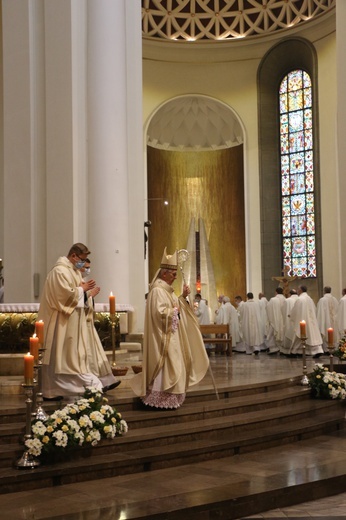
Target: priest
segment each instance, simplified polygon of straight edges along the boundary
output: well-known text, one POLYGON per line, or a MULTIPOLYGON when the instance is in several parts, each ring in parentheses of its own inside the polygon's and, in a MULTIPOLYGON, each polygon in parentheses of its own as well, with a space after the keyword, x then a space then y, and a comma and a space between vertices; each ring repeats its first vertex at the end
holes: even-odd
POLYGON ((306 321, 306 334, 307 338, 306 343, 306 355, 310 355, 317 358, 324 354, 322 346, 323 341, 321 335, 318 325, 316 313, 316 307, 311 297, 307 293, 307 287, 304 285, 300 285, 297 290, 298 298, 291 312, 291 321, 293 322, 294 332, 294 336, 290 354, 302 354, 302 346, 300 328, 300 321, 306 321))
POLYGON ((204 378, 209 366, 209 362, 196 316, 187 298, 190 293, 189 287, 184 284, 182 295, 178 298, 175 294, 172 285, 177 276, 177 250, 172 255, 168 255, 165 247, 160 267, 150 286, 146 306, 144 332, 142 372, 133 377, 131 381, 131 387, 148 409, 176 409, 182 405, 189 387, 198 383, 204 378))
POLYGON ((92 386, 104 392, 116 387, 119 383, 112 374, 111 368, 89 315, 94 311, 87 308, 99 289, 94 280, 83 281, 80 269, 84 267, 90 251, 84 244, 78 243, 72 246, 67 255, 59 258, 54 266, 48 274, 44 286, 39 309, 38 320, 43 320, 45 327, 45 348, 42 367, 42 392, 45 399, 59 399, 78 396, 84 393, 85 387, 92 386), (91 327, 93 334, 88 333, 91 327))

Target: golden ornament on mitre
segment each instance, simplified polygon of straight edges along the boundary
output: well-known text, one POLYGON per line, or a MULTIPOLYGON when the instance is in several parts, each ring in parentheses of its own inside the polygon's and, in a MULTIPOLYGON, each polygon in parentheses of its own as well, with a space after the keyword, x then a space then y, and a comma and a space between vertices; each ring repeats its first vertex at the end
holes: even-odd
POLYGON ((160 268, 163 269, 169 269, 176 270, 178 266, 177 261, 177 251, 175 251, 172 255, 168 255, 167 252, 167 248, 166 246, 162 257, 160 268))

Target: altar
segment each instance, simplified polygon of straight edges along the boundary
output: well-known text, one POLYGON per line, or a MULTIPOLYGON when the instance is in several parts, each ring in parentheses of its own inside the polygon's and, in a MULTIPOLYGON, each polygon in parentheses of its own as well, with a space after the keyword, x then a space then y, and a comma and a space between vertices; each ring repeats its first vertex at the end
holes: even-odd
MULTIPOLYGON (((34 333, 39 307, 39 303, 10 303, 6 304, 0 304, 0 353, 23 353, 28 351, 29 339, 34 333)), ((95 327, 99 335, 102 344, 106 350, 111 349, 111 324, 109 312, 109 303, 95 303, 94 319, 95 327)), ((130 304, 126 304, 116 303, 116 312, 119 317, 120 332, 121 340, 125 341, 127 335, 131 334, 133 330, 134 320, 134 307, 130 304)))

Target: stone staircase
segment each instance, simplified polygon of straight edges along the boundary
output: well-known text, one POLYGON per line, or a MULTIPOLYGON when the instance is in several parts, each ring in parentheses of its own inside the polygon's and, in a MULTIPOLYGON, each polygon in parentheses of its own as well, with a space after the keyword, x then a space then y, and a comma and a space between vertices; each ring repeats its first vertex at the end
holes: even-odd
MULTIPOLYGON (((110 401, 122 414, 129 426, 128 434, 113 441, 105 441, 91 449, 81 449, 69 454, 65 460, 49 465, 42 465, 32 470, 16 469, 15 464, 24 451, 22 442, 25 426, 25 405, 2 410, 0 414, 0 494, 43 488, 122 475, 136 474, 227 457, 299 441, 343 429, 345 412, 342 403, 338 401, 311 399, 309 389, 299 384, 300 378, 290 378, 279 381, 219 389, 219 401, 212 390, 202 390, 190 391, 182 408, 174 411, 151 411, 142 409, 137 399, 130 397, 118 398, 115 404, 110 401)), ((56 404, 50 403, 44 407, 48 413, 56 408, 56 404)))

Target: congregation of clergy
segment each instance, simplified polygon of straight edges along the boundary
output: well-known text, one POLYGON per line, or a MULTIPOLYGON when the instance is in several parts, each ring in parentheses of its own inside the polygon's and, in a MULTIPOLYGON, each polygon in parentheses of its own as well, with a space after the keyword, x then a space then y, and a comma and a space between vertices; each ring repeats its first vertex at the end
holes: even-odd
MULTIPOLYGON (((277 287, 274 296, 268 300, 263 293, 259 293, 257 300, 252 293, 248 291, 246 301, 236 295, 233 306, 229 297, 222 295, 218 298, 219 306, 213 316, 206 300, 198 293, 195 297, 195 314, 200 324, 206 325, 213 322, 217 324, 228 324, 232 339, 232 351, 257 356, 261 353, 266 353, 270 355, 282 355, 290 357, 297 357, 302 355, 303 345, 301 338, 301 326, 302 322, 306 331, 306 354, 317 358, 328 353, 331 346, 335 348, 345 333, 346 325, 346 289, 343 289, 340 301, 332 295, 331 287, 325 285, 322 296, 316 306, 309 294, 306 286, 300 285, 297 290, 290 290, 287 299, 281 286, 277 287), (330 331, 332 331, 332 346, 331 341, 330 331)), ((216 345, 215 354, 228 354, 221 345, 216 345)), ((206 344, 210 356, 212 344, 206 344)))

